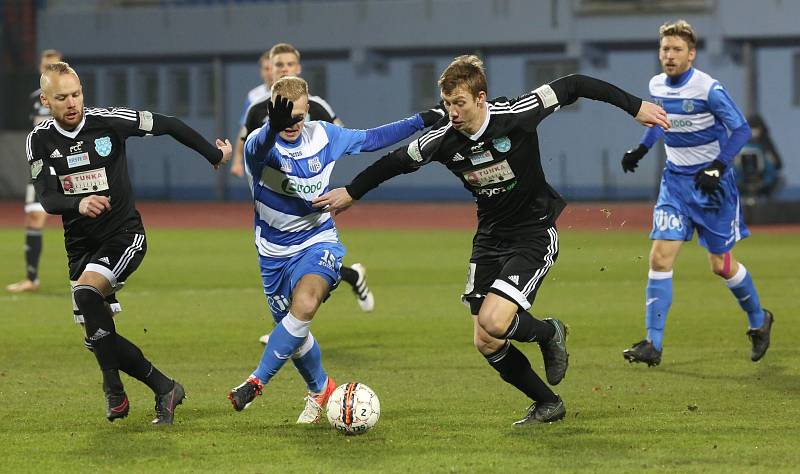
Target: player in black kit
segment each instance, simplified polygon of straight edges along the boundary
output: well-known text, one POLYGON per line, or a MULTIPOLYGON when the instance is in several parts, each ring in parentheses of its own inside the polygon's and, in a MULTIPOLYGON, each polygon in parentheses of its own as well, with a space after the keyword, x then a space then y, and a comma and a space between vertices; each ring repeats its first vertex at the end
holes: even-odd
POLYGON ((42 102, 53 116, 35 127, 27 138, 26 149, 33 184, 43 206, 48 213, 62 215, 69 266, 70 280, 75 282, 72 293, 74 304, 83 320, 87 339, 101 369, 107 406, 106 418, 110 421, 128 416, 129 403, 119 374, 120 370, 148 385, 155 392, 156 414, 153 424, 172 424, 176 405, 181 403, 185 395, 182 385, 167 377, 146 359, 138 347, 116 332, 111 310, 104 299, 117 290, 142 262, 147 246, 142 220, 135 206, 127 169, 125 141, 129 136, 168 135, 201 154, 216 168, 230 159, 232 147, 228 141, 216 140, 216 147, 210 144, 195 131, 174 117, 123 108, 84 108, 82 90, 78 75, 67 63, 59 62, 47 66, 41 76, 42 102))
POLYGON ((476 198, 479 227, 474 237, 467 284, 462 298, 474 317, 474 345, 503 380, 520 390, 533 401, 526 415, 515 426, 561 420, 566 414, 564 402, 535 374, 526 356, 509 341, 539 342, 548 383, 555 386, 564 378, 568 364, 565 324, 556 319, 539 320, 529 313, 539 287, 558 256, 559 247, 556 220, 566 204, 559 194, 545 181, 539 153, 537 125, 550 114, 582 97, 608 102, 624 110, 644 125, 668 127, 665 112, 658 106, 635 97, 608 83, 582 75, 563 77, 514 99, 501 98, 486 100, 487 83, 481 60, 474 56, 460 56, 450 64, 439 80, 440 91, 449 115, 408 146, 391 152, 364 170, 346 187, 333 190, 315 200, 315 205, 338 213, 384 181, 400 174, 413 172, 434 160, 445 165, 476 198))

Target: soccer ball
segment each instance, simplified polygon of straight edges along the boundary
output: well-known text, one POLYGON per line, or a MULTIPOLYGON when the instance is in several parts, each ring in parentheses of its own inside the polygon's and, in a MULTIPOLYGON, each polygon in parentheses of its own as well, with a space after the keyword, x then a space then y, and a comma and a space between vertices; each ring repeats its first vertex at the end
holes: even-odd
POLYGON ((380 416, 380 402, 374 391, 364 384, 353 382, 338 386, 330 396, 327 407, 327 418, 332 426, 346 435, 352 435, 363 434, 376 424, 380 416))

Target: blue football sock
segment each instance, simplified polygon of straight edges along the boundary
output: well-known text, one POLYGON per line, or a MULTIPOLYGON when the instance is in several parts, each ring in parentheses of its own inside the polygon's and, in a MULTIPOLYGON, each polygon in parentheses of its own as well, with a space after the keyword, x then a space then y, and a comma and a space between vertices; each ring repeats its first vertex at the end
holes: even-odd
POLYGON ((765 315, 760 303, 759 297, 751 277, 744 266, 740 263, 738 272, 731 278, 726 280, 726 284, 737 299, 741 308, 747 313, 750 329, 757 329, 763 326, 765 315))
POLYGON ((306 322, 298 320, 289 312, 273 330, 269 338, 268 344, 265 348, 260 362, 257 368, 253 373, 263 384, 267 383, 280 369, 293 354, 301 345, 308 335, 310 331, 310 321, 306 322))
POLYGON ((648 284, 646 290, 646 313, 645 313, 647 333, 647 339, 652 342, 654 346, 658 351, 662 350, 663 333, 668 313, 672 300, 672 280, 673 272, 658 272, 650 270, 648 276, 648 284))
POLYGON ((322 357, 320 347, 311 333, 298 349, 292 359, 295 366, 305 381, 309 391, 319 393, 324 390, 327 380, 327 375, 322 366, 322 357))

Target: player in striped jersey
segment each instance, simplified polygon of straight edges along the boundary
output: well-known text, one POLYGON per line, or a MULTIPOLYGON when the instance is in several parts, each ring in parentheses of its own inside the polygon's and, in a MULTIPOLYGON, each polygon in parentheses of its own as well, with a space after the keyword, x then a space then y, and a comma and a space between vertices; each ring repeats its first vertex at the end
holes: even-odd
POLYGON ((626 152, 621 162, 625 172, 633 172, 642 158, 659 138, 664 138, 667 159, 654 212, 645 306, 646 338, 622 352, 626 360, 656 366, 661 362, 663 333, 672 298, 673 267, 682 243, 691 240, 696 228, 699 242, 708 252, 711 271, 722 278, 747 315, 749 323, 748 335, 752 342, 751 360, 758 361, 763 357, 769 346, 773 314, 762 307, 751 277, 744 266, 733 257, 732 250, 736 242, 748 236, 749 232, 743 221, 732 161, 751 136, 747 121, 722 85, 712 77, 692 66, 696 53, 696 33, 685 20, 661 25, 659 57, 664 72, 652 78, 649 85, 651 96, 666 109, 672 128, 666 132, 657 126, 646 132, 639 147, 626 152))
POLYGON ((110 421, 128 416, 129 402, 119 374, 120 370, 146 384, 155 393, 156 409, 154 424, 172 424, 175 408, 184 398, 184 387, 157 370, 137 346, 116 332, 111 310, 104 299, 117 291, 143 260, 147 245, 141 217, 136 209, 127 168, 125 142, 130 136, 169 135, 201 154, 216 168, 231 158, 230 142, 217 140, 215 147, 180 120, 160 114, 123 108, 84 108, 82 88, 78 75, 67 63, 57 62, 46 67, 40 81, 42 102, 53 116, 34 128, 27 138, 26 149, 33 184, 44 208, 48 213, 62 216, 76 322, 82 323, 89 343, 101 370, 106 401, 106 417, 110 421))
POLYGON ((568 365, 565 324, 556 319, 539 320, 529 312, 541 283, 559 255, 559 246, 556 220, 566 203, 546 181, 541 164, 536 127, 550 114, 582 97, 608 102, 622 109, 645 125, 661 124, 668 128, 664 111, 659 107, 633 96, 610 84, 586 76, 574 75, 563 77, 519 97, 487 100, 487 83, 481 60, 474 56, 462 56, 455 59, 441 75, 439 86, 450 120, 437 123, 431 130, 405 148, 398 149, 380 159, 359 174, 347 187, 334 190, 315 200, 315 205, 335 211, 344 209, 382 182, 400 174, 412 172, 431 162, 439 162, 448 168, 474 196, 477 204, 478 228, 474 238, 466 288, 461 300, 469 307, 473 317, 474 345, 504 380, 528 396, 533 402, 525 416, 514 426, 555 421, 563 418, 566 412, 564 402, 534 372, 527 357, 509 341, 538 342, 542 353, 548 382, 554 386, 564 378, 568 365))
MULTIPOLYGON (((39 278, 39 263, 43 245, 42 233, 47 219, 47 214, 36 196, 33 184, 29 183, 26 188, 25 207, 24 205, 26 235, 25 244, 26 278, 20 281, 7 285, 5 290, 14 293, 37 291, 40 285, 39 278)), ((40 101, 41 89, 37 89, 30 96, 32 103, 31 119, 34 127, 51 117, 49 111, 40 101)), ((40 75, 44 72, 45 66, 62 60, 62 55, 58 50, 49 49, 42 52, 40 60, 40 75)))
POLYGON ((302 78, 285 76, 273 85, 267 124, 250 134, 245 145, 245 165, 254 200, 255 243, 258 252, 265 295, 276 324, 269 338, 258 366, 245 382, 230 391, 228 396, 237 412, 247 407, 288 359, 292 360, 308 386, 306 404, 296 423, 318 423, 328 398, 337 385, 322 367, 320 347, 310 332, 310 325, 319 307, 338 284, 345 250, 340 241, 330 213, 313 207, 311 201, 328 190, 328 183, 336 161, 343 156, 380 149, 398 142, 438 120, 442 115, 431 110, 384 126, 366 130, 351 130, 323 121, 305 121, 308 108, 308 86, 302 78))

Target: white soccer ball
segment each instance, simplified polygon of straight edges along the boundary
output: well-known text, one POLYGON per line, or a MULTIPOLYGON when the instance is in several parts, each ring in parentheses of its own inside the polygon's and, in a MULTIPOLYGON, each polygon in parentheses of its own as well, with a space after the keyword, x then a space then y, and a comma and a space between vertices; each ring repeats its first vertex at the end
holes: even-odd
POLYGON ((369 430, 377 423, 380 416, 380 402, 374 391, 362 383, 352 382, 338 386, 330 396, 327 406, 327 418, 332 426, 346 435, 353 435, 362 434, 369 430))

